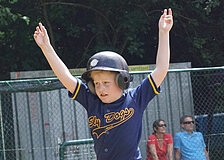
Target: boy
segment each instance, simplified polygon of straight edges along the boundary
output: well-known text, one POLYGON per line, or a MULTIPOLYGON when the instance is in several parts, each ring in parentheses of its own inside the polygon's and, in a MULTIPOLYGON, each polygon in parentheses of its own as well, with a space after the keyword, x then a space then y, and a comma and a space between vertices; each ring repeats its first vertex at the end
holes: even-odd
POLYGON ((92 56, 88 62, 87 67, 87 71, 81 76, 87 83, 87 85, 71 75, 68 69, 58 56, 51 45, 47 32, 44 26, 40 23, 34 34, 34 38, 37 44, 41 49, 49 63, 52 69, 64 86, 68 89, 70 97, 80 102, 87 111, 88 115, 89 126, 91 130, 91 134, 94 140, 94 146, 97 157, 98 160, 137 160, 141 159, 141 155, 138 146, 140 140, 142 128, 142 118, 144 110, 151 99, 160 92, 159 87, 166 75, 169 67, 170 52, 169 43, 169 32, 171 29, 173 24, 172 11, 165 9, 159 20, 159 42, 155 69, 137 88, 126 90, 124 93, 123 90, 128 88, 130 80, 126 61, 116 53, 107 51, 98 53, 92 56))

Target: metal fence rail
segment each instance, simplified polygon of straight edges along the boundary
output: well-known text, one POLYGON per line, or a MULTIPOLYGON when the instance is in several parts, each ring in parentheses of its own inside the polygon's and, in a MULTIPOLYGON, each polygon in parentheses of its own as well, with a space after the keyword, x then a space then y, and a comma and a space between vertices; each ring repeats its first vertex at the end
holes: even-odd
POLYGON ((84 160, 82 159, 88 160, 92 160, 96 159, 96 157, 93 144, 93 139, 82 139, 80 140, 76 140, 66 141, 61 144, 59 150, 59 154, 60 160, 84 160))
MULTIPOLYGON (((67 92, 57 78, 45 78, 43 79, 14 80, 0 82, 0 159, 3 160, 46 160, 59 159, 64 156, 64 159, 74 158, 81 159, 88 159, 88 157, 94 158, 95 154, 92 154, 94 150, 92 142, 87 144, 76 144, 84 139, 90 139, 91 137, 88 126, 87 114, 85 110, 79 103, 72 100, 67 96, 67 92), (70 142, 75 142, 75 146, 71 145, 65 146, 70 142), (64 148, 59 151, 60 146, 64 148)), ((144 113, 143 124, 142 138, 140 142, 140 148, 144 159, 146 155, 146 144, 148 136, 153 132, 152 127, 153 121, 160 118, 165 120, 167 126, 167 132, 173 136, 181 130, 179 123, 179 118, 185 114, 190 114, 196 117, 196 130, 202 132, 208 149, 211 160, 221 160, 224 155, 223 151, 224 131, 224 67, 212 67, 214 68, 186 69, 170 69, 161 87, 163 91, 151 101, 144 113)), ((135 87, 145 78, 149 72, 132 72, 134 79, 129 86, 135 87)))

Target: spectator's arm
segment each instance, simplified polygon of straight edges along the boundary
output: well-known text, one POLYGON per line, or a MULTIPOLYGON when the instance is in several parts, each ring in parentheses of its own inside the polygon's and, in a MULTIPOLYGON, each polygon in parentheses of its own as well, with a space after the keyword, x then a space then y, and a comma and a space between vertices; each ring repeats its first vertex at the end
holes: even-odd
POLYGON ((157 154, 155 144, 149 144, 149 149, 152 156, 153 160, 159 160, 157 154))
POLYGON ((171 144, 168 144, 167 148, 168 158, 169 160, 173 160, 173 143, 169 143, 171 144))
POLYGON ((175 160, 180 160, 181 158, 181 153, 179 148, 175 148, 175 160))
POLYGON ((209 156, 207 151, 206 148, 203 148, 204 152, 205 152, 206 160, 209 160, 209 156))

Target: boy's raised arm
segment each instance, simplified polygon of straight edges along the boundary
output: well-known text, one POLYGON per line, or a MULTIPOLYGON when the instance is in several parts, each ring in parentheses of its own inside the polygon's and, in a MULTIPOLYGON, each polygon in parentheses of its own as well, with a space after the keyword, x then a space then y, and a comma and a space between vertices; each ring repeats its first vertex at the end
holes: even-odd
POLYGON ((173 23, 172 11, 170 8, 167 12, 167 9, 165 9, 163 14, 161 15, 158 26, 159 26, 159 39, 157 55, 156 62, 156 67, 154 71, 152 72, 152 76, 158 88, 160 86, 166 75, 168 71, 170 58, 170 50, 169 37, 169 33, 172 27, 173 23))
POLYGON ((77 82, 76 78, 73 77, 66 66, 58 56, 50 43, 49 37, 45 28, 41 23, 38 24, 40 25, 36 27, 36 30, 34 34, 34 38, 37 44, 41 49, 45 56, 49 64, 54 72, 58 78, 67 89, 72 93, 74 92, 77 82))

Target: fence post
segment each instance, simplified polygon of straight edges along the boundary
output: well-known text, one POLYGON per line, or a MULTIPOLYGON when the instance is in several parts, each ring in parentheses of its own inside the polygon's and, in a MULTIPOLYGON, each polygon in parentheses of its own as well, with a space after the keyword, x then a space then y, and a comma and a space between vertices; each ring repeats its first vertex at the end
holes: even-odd
POLYGON ((60 160, 64 160, 64 152, 65 144, 64 146, 65 142, 64 141, 61 145, 60 143, 59 154, 59 158, 60 160))
MULTIPOLYGON (((0 95, 0 122, 1 128, 2 142, 2 146, 3 160, 6 160, 5 147, 5 143, 4 130, 3 121, 2 112, 1 97, 1 93, 0 95)), ((1 157, 1 153, 0 155, 1 157)))

